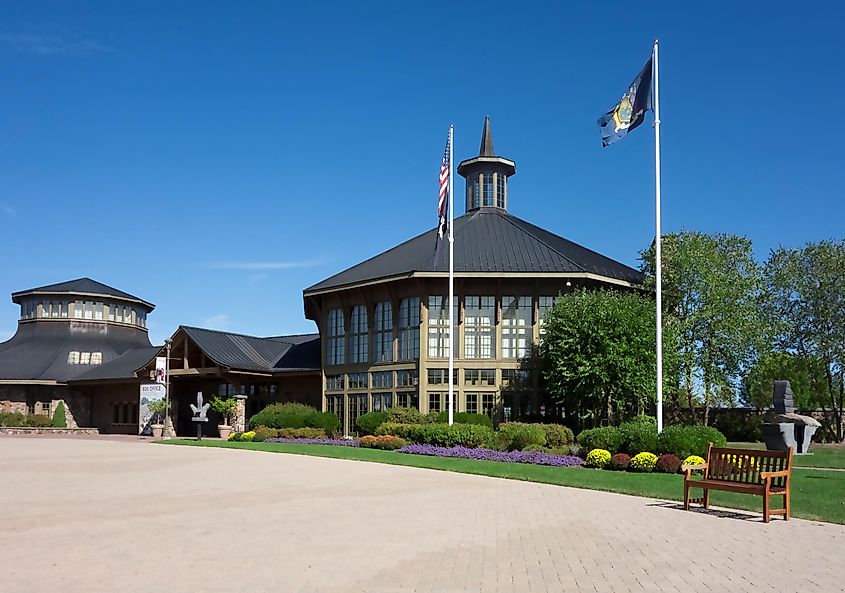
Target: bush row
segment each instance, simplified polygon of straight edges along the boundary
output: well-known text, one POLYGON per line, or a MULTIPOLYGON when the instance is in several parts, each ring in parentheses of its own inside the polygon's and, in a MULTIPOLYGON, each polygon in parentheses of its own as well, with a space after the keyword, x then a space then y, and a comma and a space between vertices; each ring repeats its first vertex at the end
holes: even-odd
MULTIPOLYGON (((448 412, 433 413, 424 415, 414 408, 392 408, 386 411, 377 411, 366 413, 358 417, 355 424, 356 429, 360 435, 375 435, 379 426, 386 422, 391 422, 405 424, 415 424, 448 423, 448 412)), ((453 422, 457 424, 469 424, 486 426, 492 429, 493 425, 491 418, 485 415, 460 412, 453 415, 453 422)))
POLYGON ((408 424, 393 422, 384 422, 376 431, 377 436, 392 435, 414 443, 429 444, 446 447, 460 446, 469 447, 479 447, 491 441, 493 437, 493 430, 486 426, 471 424, 455 424, 451 425, 434 423, 430 424, 408 424))
POLYGON ((279 429, 290 428, 311 428, 322 429, 324 433, 329 435, 337 433, 340 428, 340 420, 336 415, 330 412, 319 412, 314 408, 303 404, 293 403, 281 403, 268 406, 250 418, 249 424, 251 428, 262 427, 279 429))
POLYGON ((679 457, 673 454, 665 454, 658 456, 650 452, 641 452, 632 457, 624 453, 618 453, 612 456, 609 451, 604 449, 593 449, 586 455, 585 466, 594 468, 621 471, 628 471, 649 473, 653 472, 674 474, 680 471, 682 464, 695 464, 705 462, 701 458, 693 455, 689 456, 682 462, 679 457))
POLYGON ((262 442, 272 438, 326 438, 326 434, 324 430, 319 428, 284 428, 280 429, 261 426, 257 426, 254 430, 243 433, 231 433, 236 436, 230 436, 229 440, 242 441, 262 442), (243 437, 248 434, 247 438, 243 437))
POLYGON ((358 445, 363 448, 372 448, 386 450, 396 450, 406 446, 408 444, 407 441, 397 436, 391 435, 382 435, 378 436, 369 435, 361 437, 358 445))
POLYGON ((49 416, 36 414, 23 414, 16 412, 0 413, 0 426, 5 427, 49 427, 53 426, 53 422, 49 416))
POLYGON ((634 456, 643 452, 655 451, 660 454, 674 454, 681 458, 685 458, 691 455, 704 455, 710 442, 719 447, 725 446, 727 441, 724 435, 715 428, 698 425, 674 425, 666 427, 660 435, 657 434, 656 425, 648 421, 639 420, 625 423, 617 427, 603 427, 585 430, 578 435, 578 444, 585 450, 600 449, 634 456))

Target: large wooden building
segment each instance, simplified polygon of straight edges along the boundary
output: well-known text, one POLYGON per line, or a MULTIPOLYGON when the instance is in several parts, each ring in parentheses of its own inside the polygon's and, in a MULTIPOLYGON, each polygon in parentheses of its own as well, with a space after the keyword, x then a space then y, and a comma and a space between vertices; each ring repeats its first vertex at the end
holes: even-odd
POLYGON ((506 420, 524 416, 554 413, 553 404, 538 393, 526 359, 543 334, 543 318, 556 296, 581 288, 618 287, 641 288, 644 276, 638 271, 523 220, 509 213, 509 179, 517 172, 514 161, 494 154, 489 118, 484 123, 479 155, 459 163, 458 173, 465 178, 466 213, 454 220, 455 340, 449 335, 448 308, 448 246, 434 253, 437 228, 428 231, 304 290, 305 315, 319 325, 324 409, 338 414, 348 432, 353 431, 356 418, 365 412, 395 406, 418 407, 423 413, 447 410, 448 348, 454 348, 456 410, 487 414, 506 420))

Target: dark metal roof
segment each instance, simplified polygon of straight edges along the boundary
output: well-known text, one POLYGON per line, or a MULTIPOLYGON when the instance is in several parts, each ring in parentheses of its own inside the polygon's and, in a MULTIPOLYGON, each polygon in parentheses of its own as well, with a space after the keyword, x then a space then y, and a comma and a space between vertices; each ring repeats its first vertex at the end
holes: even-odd
MULTIPOLYGON (((454 269, 456 273, 553 273, 592 274, 637 285, 643 282, 642 273, 630 267, 536 226, 497 208, 480 208, 455 219, 454 230, 454 269)), ((418 272, 448 273, 448 247, 443 245, 435 262, 434 253, 437 228, 430 230, 306 289, 305 294, 348 286, 381 279, 409 276, 418 272)))
POLYGON ((283 336, 264 338, 187 326, 179 326, 192 341, 213 361, 218 365, 235 369, 272 373, 283 371, 320 370, 320 350, 318 334, 283 336))
POLYGON ((12 293, 12 301, 17 303, 20 297, 35 294, 85 294, 109 296, 121 299, 133 301, 140 303, 148 307, 151 312, 155 307, 155 305, 130 294, 99 282, 87 277, 74 280, 33 288, 12 293))
POLYGON ((161 346, 130 350, 110 361, 94 367, 90 370, 76 377, 71 381, 90 381, 103 380, 132 379, 136 378, 135 372, 144 367, 162 350, 161 346))
POLYGON ((151 347, 146 332, 133 328, 93 322, 67 322, 39 321, 19 324, 16 334, 9 340, 0 344, 0 380, 48 380, 64 382, 92 370, 92 365, 68 364, 68 355, 71 351, 84 352, 101 352, 104 365, 130 350, 151 347))

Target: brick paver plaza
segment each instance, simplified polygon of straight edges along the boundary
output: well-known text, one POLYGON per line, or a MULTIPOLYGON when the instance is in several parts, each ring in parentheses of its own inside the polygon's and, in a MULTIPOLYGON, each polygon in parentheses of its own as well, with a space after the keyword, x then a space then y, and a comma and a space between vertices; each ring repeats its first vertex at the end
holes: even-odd
POLYGON ((677 504, 621 495, 420 469, 291 455, 109 441, 1 438, 0 443, 0 592, 212 591, 243 592, 473 591, 542 592, 547 591, 832 592, 845 590, 845 527, 796 519, 763 525, 759 515, 724 513, 720 516, 679 510, 677 504))

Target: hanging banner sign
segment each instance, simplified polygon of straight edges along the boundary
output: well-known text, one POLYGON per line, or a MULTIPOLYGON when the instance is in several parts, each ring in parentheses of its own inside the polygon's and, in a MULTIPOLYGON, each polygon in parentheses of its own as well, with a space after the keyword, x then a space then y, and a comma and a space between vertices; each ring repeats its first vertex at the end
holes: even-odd
POLYGON ((152 434, 151 424, 153 419, 153 414, 150 405, 152 402, 164 400, 166 395, 165 385, 157 383, 145 384, 140 385, 140 399, 138 425, 138 434, 149 436, 152 434))
POLYGON ((166 381, 166 357, 156 357, 155 380, 158 383, 164 384, 166 381))

